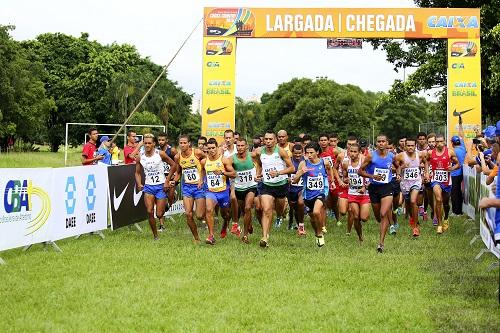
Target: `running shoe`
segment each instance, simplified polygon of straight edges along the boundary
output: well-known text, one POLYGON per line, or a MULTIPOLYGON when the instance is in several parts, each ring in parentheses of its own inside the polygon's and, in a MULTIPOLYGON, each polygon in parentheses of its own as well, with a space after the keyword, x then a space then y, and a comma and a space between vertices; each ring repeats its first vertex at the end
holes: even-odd
POLYGON ((288 230, 293 230, 293 223, 289 223, 288 226, 288 230))
POLYGON ((405 212, 404 211, 402 207, 398 207, 396 211, 397 215, 401 215, 405 212))
POLYGON ((278 229, 281 227, 283 220, 282 222, 282 218, 278 217, 277 216, 275 223, 275 228, 278 229))
POLYGON ((246 235, 241 238, 243 243, 248 244, 250 243, 248 235, 246 235))
POLYGON ((443 232, 443 227, 442 226, 438 226, 437 229, 437 234, 442 234, 443 232))
POLYGON ((227 228, 222 228, 221 233, 221 235, 220 233, 222 239, 224 239, 227 235, 227 228))
POLYGON ((300 236, 304 236, 306 235, 306 231, 303 223, 300 223, 298 227, 298 235, 300 236))
POLYGON ((154 241, 158 241, 159 239, 159 238, 157 235, 155 238, 154 236, 154 241))
POLYGON ((238 224, 239 223, 234 223, 233 222, 232 227, 230 232, 235 235, 239 238, 241 233, 241 230, 238 224))
POLYGON ((320 236, 316 236, 316 245, 319 247, 321 247, 325 245, 325 243, 324 236, 322 235, 320 236))
POLYGON ((400 227, 399 223, 396 222, 394 225, 396 231, 398 231, 400 227))
POLYGON ((350 232, 346 232, 346 236, 350 236, 352 234, 350 232))
POLYGON ((411 217, 410 215, 409 220, 410 227, 414 228, 415 227, 415 223, 412 216, 411 217))
POLYGON ((325 234, 328 232, 326 227, 324 225, 322 228, 322 233, 325 234))
POLYGON ((165 229, 164 225, 160 224, 159 228, 158 229, 159 232, 161 232, 165 231, 165 229))
POLYGON ((396 230, 395 226, 394 225, 390 225, 389 232, 390 235, 395 235, 397 231, 396 230))
POLYGON ((262 238, 259 243, 260 247, 265 248, 266 248, 270 245, 268 245, 268 240, 263 238, 262 238))
POLYGON ((249 234, 253 234, 253 225, 250 221, 250 224, 248 228, 248 230, 249 234))
POLYGON ((423 217, 425 212, 424 209, 424 207, 420 206, 418 210, 418 213, 420 217, 423 217))
POLYGON ((378 244, 377 247, 376 251, 379 253, 383 253, 384 249, 384 245, 382 244, 378 244))
POLYGON ((205 243, 209 245, 215 245, 216 241, 214 235, 209 236, 206 240, 205 243))
POLYGON ((420 232, 419 228, 415 226, 413 229, 413 237, 418 237, 420 236, 420 232))
POLYGON ((438 221, 436 217, 434 217, 433 220, 433 226, 438 226, 438 221))
POLYGON ((449 228, 449 222, 446 218, 444 221, 443 219, 443 232, 446 232, 449 228))
POLYGON ((424 211, 423 214, 423 221, 427 221, 428 219, 428 215, 426 211, 424 211))
POLYGON ((342 221, 338 220, 336 224, 337 224, 337 226, 341 227, 342 225, 342 221))

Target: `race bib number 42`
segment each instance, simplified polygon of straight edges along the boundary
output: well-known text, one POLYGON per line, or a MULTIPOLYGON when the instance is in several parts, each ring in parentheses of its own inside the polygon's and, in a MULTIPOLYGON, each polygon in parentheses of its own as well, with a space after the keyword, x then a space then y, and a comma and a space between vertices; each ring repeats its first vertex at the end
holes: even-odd
POLYGON ((323 190, 324 188, 324 181, 323 176, 317 176, 315 177, 308 177, 307 180, 307 189, 310 190, 323 190))
POLYGON ((419 169, 418 167, 414 167, 412 168, 407 168, 404 170, 403 177, 404 180, 417 180, 419 175, 419 169))
POLYGON ((442 183, 448 183, 449 177, 449 171, 445 170, 434 170, 433 173, 432 181, 442 183))
POLYGON ((291 176, 292 186, 303 187, 303 177, 300 177, 297 183, 293 183, 293 181, 295 178, 295 174, 291 174, 291 176))
POLYGON ((195 168, 191 168, 187 169, 183 169, 184 179, 186 183, 195 183, 199 181, 200 177, 200 176, 197 169, 195 168))
POLYGON ((382 183, 389 183, 389 169, 375 168, 374 171, 374 175, 378 175, 381 177, 380 180, 376 180, 377 182, 382 183))

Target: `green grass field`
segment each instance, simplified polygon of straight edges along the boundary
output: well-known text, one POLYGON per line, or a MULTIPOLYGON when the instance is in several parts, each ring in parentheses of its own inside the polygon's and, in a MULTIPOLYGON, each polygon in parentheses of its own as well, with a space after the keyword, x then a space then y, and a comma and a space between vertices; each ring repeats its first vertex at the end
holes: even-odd
MULTIPOLYGON (((343 331, 402 332, 411 331, 420 332, 439 331, 498 332, 500 328, 500 309, 495 291, 498 287, 498 271, 487 272, 486 268, 494 260, 490 254, 477 261, 473 259, 482 247, 481 240, 469 247, 472 234, 467 234, 463 219, 451 217, 451 231, 438 237, 429 223, 424 224, 421 238, 415 241, 408 236, 410 231, 405 222, 398 235, 387 237, 385 254, 375 253, 378 230, 375 221, 369 221, 365 227, 366 241, 359 246, 354 235, 346 236, 343 228, 330 225, 325 248, 317 249, 310 228, 308 237, 300 238, 285 230, 272 231, 270 249, 258 248, 259 227, 248 246, 232 236, 218 242, 216 246, 194 245, 184 219, 180 217, 168 225, 159 242, 153 242, 151 234, 144 222, 142 233, 126 228, 113 232, 105 231, 106 239, 86 235, 77 240, 69 239, 58 242, 64 253, 43 250, 39 244, 25 253, 18 248, 0 254, 9 264, 0 267, 0 332, 324 332, 343 331)), ((62 154, 37 153, 10 158, 0 155, 0 167, 61 165, 62 154), (30 161, 30 165, 23 165, 23 157, 30 161)))

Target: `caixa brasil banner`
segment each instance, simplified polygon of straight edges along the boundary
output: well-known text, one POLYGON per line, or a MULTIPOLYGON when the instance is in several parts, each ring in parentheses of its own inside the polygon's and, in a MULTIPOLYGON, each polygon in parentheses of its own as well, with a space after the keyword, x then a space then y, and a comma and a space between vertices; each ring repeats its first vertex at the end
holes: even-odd
POLYGON ((95 166, 53 169, 49 168, 35 169, 2 169, 0 176, 0 186, 3 196, 0 208, 0 251, 17 247, 48 241, 53 241, 77 235, 107 228, 107 183, 106 166, 95 166))
MULTIPOLYGON (((448 39, 448 72, 449 76, 448 89, 448 138, 455 134, 459 114, 464 114, 464 126, 467 136, 471 136, 473 127, 481 125, 480 80, 480 54, 479 50, 480 26, 480 13, 478 8, 218 8, 210 7, 204 9, 203 67, 202 102, 202 135, 221 139, 225 129, 230 128, 234 129, 235 113, 235 82, 236 46, 238 38, 351 38, 448 39)), ((304 59, 304 66, 312 59, 304 59)))

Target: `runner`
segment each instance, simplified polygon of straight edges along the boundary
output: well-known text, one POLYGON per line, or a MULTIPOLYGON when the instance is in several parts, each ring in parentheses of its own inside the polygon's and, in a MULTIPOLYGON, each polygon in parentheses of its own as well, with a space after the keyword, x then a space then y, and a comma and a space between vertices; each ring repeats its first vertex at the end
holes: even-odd
POLYGON ((155 218, 155 204, 156 206, 156 216, 160 217, 164 215, 167 195, 166 194, 170 186, 171 175, 165 176, 163 162, 167 163, 170 167, 172 174, 175 173, 176 165, 172 159, 163 151, 154 148, 155 140, 154 135, 148 133, 143 136, 144 149, 137 158, 136 163, 135 179, 139 191, 143 191, 144 195, 144 201, 148 215, 149 224, 154 236, 154 240, 158 240, 158 233, 155 218), (144 172, 144 183, 142 178, 144 172))
POLYGON ((265 133, 264 140, 266 146, 256 150, 251 154, 257 168, 257 172, 256 180, 264 182, 260 191, 260 203, 263 209, 262 224, 262 230, 263 236, 260 242, 261 247, 268 247, 270 226, 272 221, 273 207, 276 202, 276 211, 278 216, 282 216, 284 207, 285 198, 288 191, 288 185, 287 174, 294 173, 294 168, 290 159, 287 153, 276 145, 276 135, 269 130, 265 133))
MULTIPOLYGON (((327 207, 334 213, 338 222, 340 216, 339 212, 338 201, 338 196, 339 190, 337 189, 343 181, 340 177, 338 171, 334 168, 335 162, 337 160, 338 154, 329 144, 329 134, 319 134, 319 145, 321 151, 319 155, 322 159, 333 170, 333 178, 329 179, 328 183, 334 185, 330 185, 326 202, 327 207)), ((327 225, 325 224, 322 228, 322 233, 327 233, 327 225)), ((327 222, 326 216, 324 221, 327 222)))
MULTIPOLYGON (((349 159, 348 150, 343 150, 337 157, 335 163, 335 168, 342 177, 340 178, 340 182, 337 181, 336 185, 337 187, 334 191, 334 195, 338 196, 338 210, 335 212, 337 220, 337 225, 340 226, 342 225, 342 219, 344 215, 348 214, 347 220, 348 219, 346 235, 350 235, 352 229, 353 221, 351 217, 348 213, 348 184, 347 179, 343 179, 343 171, 342 167, 343 163, 348 163, 349 159)), ((349 149, 352 144, 358 143, 358 139, 354 136, 349 136, 347 140, 346 148, 349 149)))
MULTIPOLYGON (((422 216, 423 221, 427 221, 428 217, 427 212, 427 208, 429 203, 426 188, 431 184, 423 182, 423 204, 419 208, 419 216, 422 216)), ((426 152, 429 148, 427 142, 427 134, 423 132, 418 132, 417 137, 416 152, 419 153, 426 152)), ((420 175, 423 180, 425 173, 424 162, 425 161, 421 160, 420 171, 420 175)))
POLYGON ((420 231, 418 223, 418 205, 421 204, 423 197, 422 177, 420 172, 420 168, 422 161, 424 164, 424 170, 428 168, 426 156, 426 152, 416 152, 416 140, 412 138, 407 138, 405 144, 405 151, 396 156, 396 165, 399 167, 397 173, 401 175, 401 179, 400 186, 405 200, 406 210, 410 213, 409 221, 412 231, 413 237, 417 237, 420 235, 420 231))
POLYGON ((214 228, 214 211, 216 206, 219 206, 221 215, 224 220, 224 226, 228 223, 231 218, 230 213, 230 195, 229 178, 233 178, 237 175, 231 163, 232 158, 223 157, 218 148, 217 142, 214 138, 210 138, 207 142, 208 156, 200 162, 206 173, 207 189, 205 193, 206 203, 206 223, 208 227, 209 234, 205 242, 210 245, 215 245, 214 228))
POLYGON ((438 224, 437 233, 440 234, 448 230, 449 226, 448 217, 450 207, 451 179, 450 172, 461 167, 454 151, 448 149, 445 145, 445 140, 443 135, 436 135, 436 147, 427 153, 427 158, 432 168, 432 174, 431 178, 427 169, 425 177, 426 180, 431 182, 431 186, 433 191, 435 203, 434 209, 438 224), (444 210, 444 217, 443 214, 443 208, 444 210))
POLYGON ((390 179, 392 179, 392 167, 394 163, 394 153, 387 151, 388 140, 386 134, 381 134, 377 136, 377 149, 366 156, 358 172, 360 176, 371 179, 368 189, 370 199, 375 216, 380 225, 379 242, 377 246, 377 252, 382 253, 384 250, 384 242, 389 224, 389 214, 391 214, 393 189, 390 179))
MULTIPOLYGON (((158 141, 159 149, 167 154, 167 156, 173 160, 175 160, 175 156, 177 153, 177 149, 169 145, 169 142, 167 134, 162 132, 163 133, 158 134, 158 141)), ((168 189, 168 201, 166 207, 165 212, 167 212, 173 204, 175 200, 175 195, 176 185, 174 181, 172 180, 168 189)), ((164 215, 159 218, 160 227, 159 225, 159 231, 162 232, 165 230, 164 223, 164 215)), ((166 178, 170 173, 170 165, 165 162, 164 165, 164 171, 166 178)), ((174 179, 173 174, 169 179, 174 179)))
POLYGON ((207 156, 202 151, 198 149, 191 148, 189 136, 184 134, 179 137, 179 147, 180 151, 175 156, 175 161, 177 164, 177 172, 175 176, 176 184, 182 176, 181 189, 183 196, 183 201, 186 217, 186 221, 193 235, 195 243, 199 243, 200 239, 198 233, 197 226, 194 221, 193 214, 193 207, 196 202, 195 214, 198 220, 203 221, 205 214, 205 193, 203 180, 204 176, 200 161, 207 156))
POLYGON ((405 151, 405 145, 407 138, 406 136, 402 136, 398 141, 398 147, 396 148, 396 152, 397 154, 401 153, 405 151))
POLYGON ((197 140, 197 148, 201 150, 206 154, 207 154, 207 147, 206 149, 207 138, 204 136, 199 136, 197 140))
MULTIPOLYGON (((428 182, 424 182, 425 195, 427 199, 428 203, 428 207, 429 205, 431 209, 431 217, 433 225, 433 226, 437 226, 438 225, 438 221, 436 215, 435 217, 434 208, 434 203, 435 205, 433 190, 431 186, 431 182, 430 181, 428 182)), ((427 137, 427 142, 428 144, 427 151, 430 151, 435 148, 436 144, 436 134, 434 133, 430 133, 427 137)), ((428 171, 431 178, 432 176, 432 167, 430 163, 429 165, 429 169, 428 171)), ((427 211, 427 207, 425 207, 425 211, 427 211)), ((425 201, 424 204, 425 206, 425 201)))
POLYGON ((289 218, 289 225, 292 225, 294 217, 296 219, 298 227, 297 232, 299 236, 303 236, 307 234, 304 225, 304 202, 302 193, 303 191, 303 178, 300 178, 298 182, 294 183, 293 181, 298 170, 298 166, 304 160, 302 144, 295 144, 292 151, 293 155, 291 160, 295 170, 293 174, 291 174, 290 181, 290 187, 288 193, 288 200, 290 205, 289 218))
POLYGON ((333 133, 329 135, 329 145, 332 147, 333 151, 339 154, 344 151, 342 148, 338 147, 339 137, 340 136, 336 133, 333 133))
MULTIPOLYGON (((286 131, 284 130, 280 130, 277 134, 278 146, 283 149, 287 153, 290 158, 292 158, 292 153, 293 145, 292 143, 288 142, 288 135, 286 131)), ((290 211, 289 203, 287 197, 285 200, 285 207, 283 211, 283 216, 277 216, 275 227, 280 228, 283 221, 290 211)), ((290 220, 289 221, 288 226, 288 230, 292 230, 293 227, 290 220)))
POLYGON ((252 209, 257 191, 257 184, 255 180, 256 170, 251 155, 248 151, 248 145, 245 138, 241 138, 236 141, 237 154, 233 155, 231 161, 235 171, 236 171, 236 177, 234 183, 236 196, 239 209, 244 212, 244 227, 242 241, 247 244, 249 243, 249 234, 253 234, 252 217, 252 209))
MULTIPOLYGON (((230 232, 238 237, 240 236, 241 230, 238 224, 239 216, 238 205, 236 196, 234 186, 233 180, 231 178, 230 185, 230 194, 231 210, 231 214, 233 222, 230 232)), ((224 143, 219 149, 224 158, 231 158, 236 152, 236 147, 234 135, 234 130, 229 129, 224 132, 224 143)), ((227 224, 225 220, 221 229, 221 238, 225 238, 227 234, 228 222, 227 224)))
POLYGON ((367 189, 369 183, 367 179, 359 176, 358 172, 364 158, 360 151, 360 147, 356 142, 349 145, 349 160, 343 162, 342 166, 344 174, 347 174, 349 186, 348 193, 349 211, 352 218, 352 222, 357 233, 359 242, 363 242, 362 224, 368 220, 370 212, 370 200, 367 189))
POLYGON ((300 163, 294 178, 293 183, 297 183, 302 179, 304 186, 303 194, 305 206, 309 207, 309 213, 312 226, 315 232, 317 246, 321 247, 325 245, 324 236, 322 232, 322 228, 326 222, 326 198, 328 194, 328 187, 326 186, 328 182, 328 174, 333 180, 333 169, 329 164, 324 162, 318 155, 321 149, 318 143, 309 143, 305 148, 305 152, 308 158, 300 163))

